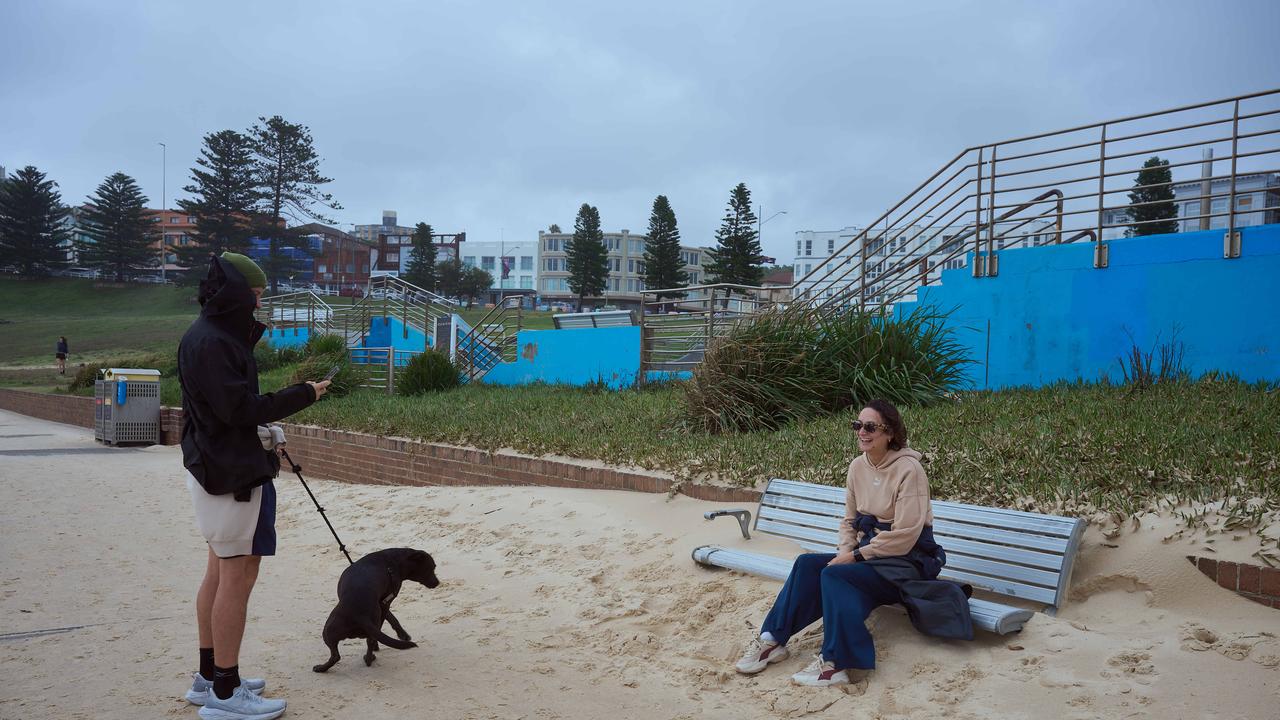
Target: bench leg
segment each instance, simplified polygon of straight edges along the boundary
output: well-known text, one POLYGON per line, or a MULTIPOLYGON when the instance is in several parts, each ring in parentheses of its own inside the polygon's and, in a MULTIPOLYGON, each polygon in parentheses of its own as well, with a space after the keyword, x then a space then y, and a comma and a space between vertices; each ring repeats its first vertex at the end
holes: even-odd
POLYGON ((746 510, 721 510, 704 513, 704 518, 709 521, 722 516, 732 516, 737 519, 744 539, 750 539, 749 528, 751 516, 750 512, 746 510))

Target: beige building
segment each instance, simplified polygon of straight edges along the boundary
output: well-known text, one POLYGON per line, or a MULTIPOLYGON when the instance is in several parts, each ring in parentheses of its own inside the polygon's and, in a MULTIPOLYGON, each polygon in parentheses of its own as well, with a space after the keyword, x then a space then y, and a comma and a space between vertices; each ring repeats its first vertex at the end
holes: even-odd
MULTIPOLYGON (((647 237, 624 230, 618 233, 605 233, 604 238, 609 266, 609 274, 602 304, 624 307, 639 307, 644 289, 644 254, 647 237)), ((576 303, 577 297, 568 287, 569 276, 565 246, 572 237, 572 233, 554 233, 539 231, 538 236, 539 263, 537 288, 542 303, 576 303)), ((681 256, 685 263, 684 269, 689 275, 689 285, 706 283, 705 266, 709 260, 709 249, 681 246, 681 256)))

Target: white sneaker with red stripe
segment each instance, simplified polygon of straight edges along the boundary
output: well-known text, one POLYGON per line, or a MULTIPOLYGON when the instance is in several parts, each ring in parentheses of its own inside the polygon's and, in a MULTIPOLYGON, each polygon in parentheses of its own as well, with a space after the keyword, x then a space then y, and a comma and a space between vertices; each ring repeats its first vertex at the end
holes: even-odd
POLYGON ((766 641, 757 636, 748 645, 743 656, 735 665, 737 672, 744 674, 753 674, 761 672, 770 664, 789 658, 789 652, 786 647, 775 642, 766 641))
POLYGON ((847 670, 837 670, 833 662, 825 660, 819 653, 806 668, 792 676, 792 682, 798 685, 817 687, 823 687, 850 683, 847 670))

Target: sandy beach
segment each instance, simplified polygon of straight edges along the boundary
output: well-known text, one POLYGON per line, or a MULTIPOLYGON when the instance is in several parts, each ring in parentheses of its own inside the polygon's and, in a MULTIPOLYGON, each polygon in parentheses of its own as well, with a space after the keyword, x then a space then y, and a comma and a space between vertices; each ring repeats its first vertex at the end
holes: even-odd
MULTIPOLYGON (((432 552, 443 584, 436 591, 406 583, 393 608, 420 648, 382 651, 373 667, 364 667, 358 640, 342 644, 343 660, 325 676, 310 670, 328 655, 319 635, 346 562, 296 478, 279 478, 279 556, 264 560, 241 660, 242 673, 268 678, 268 694, 289 700, 287 717, 377 720, 396 718, 774 718, 778 717, 955 718, 1280 718, 1280 614, 1218 588, 1183 558, 1205 546, 1193 538, 1171 538, 1172 519, 1150 518, 1112 540, 1091 528, 1075 576, 1071 601, 1056 618, 1039 613, 1019 635, 980 634, 974 642, 942 642, 919 636, 901 612, 884 608, 871 617, 880 667, 842 690, 792 687, 788 679, 821 645, 818 627, 792 642, 792 658, 755 677, 740 677, 731 667, 780 588, 777 582, 694 566, 690 550, 714 542, 786 555, 796 548, 771 538, 741 539, 732 520, 705 522, 701 513, 721 505, 664 495, 550 488, 422 488, 345 485, 307 477, 353 555, 400 545, 432 552)), ((0 556, 0 719, 196 718, 196 709, 181 699, 197 661, 192 599, 204 565, 204 543, 195 531, 178 449, 170 447, 112 449, 94 444, 92 432, 0 411, 0 516, 5 546, 0 556)), ((1217 551, 1223 558, 1248 560, 1252 538, 1222 539, 1217 551)))

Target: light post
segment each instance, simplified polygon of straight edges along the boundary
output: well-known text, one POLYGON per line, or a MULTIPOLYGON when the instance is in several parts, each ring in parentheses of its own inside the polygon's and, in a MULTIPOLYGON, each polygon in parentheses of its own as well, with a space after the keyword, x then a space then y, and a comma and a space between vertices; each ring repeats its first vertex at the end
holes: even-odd
POLYGON ((160 217, 161 226, 160 231, 160 266, 162 283, 166 281, 166 276, 165 267, 166 261, 164 225, 165 219, 164 213, 167 211, 167 145, 163 142, 158 143, 162 148, 162 205, 160 217))
POLYGON ((776 212, 768 218, 763 218, 763 209, 762 204, 758 204, 758 223, 757 238, 758 240, 762 238, 762 228, 763 224, 783 214, 788 214, 785 210, 776 212))

